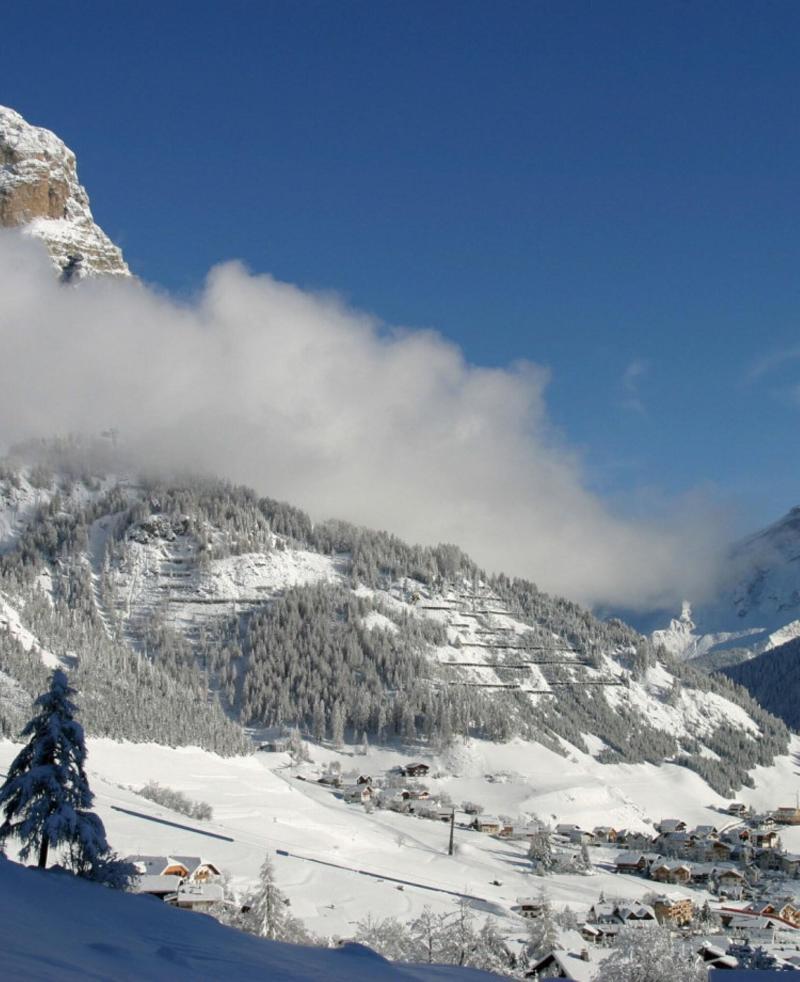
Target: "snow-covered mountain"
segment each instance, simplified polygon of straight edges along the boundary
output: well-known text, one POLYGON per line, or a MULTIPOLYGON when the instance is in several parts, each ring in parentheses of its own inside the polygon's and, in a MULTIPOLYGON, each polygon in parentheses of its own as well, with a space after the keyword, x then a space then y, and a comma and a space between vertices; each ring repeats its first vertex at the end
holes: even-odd
MULTIPOLYGON (((746 772, 785 750, 787 735, 782 725, 723 679, 710 678, 679 661, 656 657, 652 645, 621 621, 601 621, 569 601, 544 594, 529 582, 485 575, 455 546, 411 547, 388 535, 334 521, 315 525, 299 510, 217 481, 121 479, 90 465, 75 445, 38 445, 4 465, 0 489, 0 551, 0 596, 7 632, 0 636, 0 670, 31 694, 42 685, 48 662, 57 657, 70 666, 82 691, 86 723, 93 734, 179 745, 192 742, 227 754, 242 751, 236 723, 259 727, 298 724, 319 739, 375 739, 444 746, 461 735, 503 741, 520 737, 558 754, 587 753, 601 763, 675 760, 695 770, 722 793, 748 780, 746 772)), ((9 735, 18 721, 17 713, 1 722, 9 735)))
POLYGON ((73 280, 89 275, 130 275, 121 251, 95 223, 90 208, 88 195, 78 180, 75 154, 55 135, 46 129, 31 125, 14 110, 0 106, 0 227, 20 227, 24 233, 39 239, 45 244, 54 264, 65 280, 73 280))
POLYGON ((711 664, 724 663, 726 652, 731 652, 731 661, 752 657, 773 649, 800 636, 800 508, 794 508, 778 522, 738 543, 731 549, 728 562, 729 574, 717 597, 697 607, 685 602, 680 617, 672 619, 667 627, 653 631, 653 643, 662 645, 676 657, 688 659, 702 657, 711 664))

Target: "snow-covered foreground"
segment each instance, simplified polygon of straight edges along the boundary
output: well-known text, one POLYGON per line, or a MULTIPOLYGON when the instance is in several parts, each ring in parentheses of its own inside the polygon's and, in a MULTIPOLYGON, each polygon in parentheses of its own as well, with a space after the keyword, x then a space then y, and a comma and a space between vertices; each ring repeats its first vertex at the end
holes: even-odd
POLYGON ((235 979, 239 982, 269 979, 273 982, 301 982, 322 978, 335 982, 349 982, 354 978, 417 982, 489 980, 491 976, 470 969, 394 966, 362 946, 353 945, 338 949, 310 948, 263 940, 221 925, 205 915, 180 911, 147 897, 129 895, 81 881, 66 873, 28 869, 0 858, 0 949, 2 953, 1 977, 11 980, 103 980, 147 982, 151 980, 206 980, 235 979))
MULTIPOLYGON (((567 904, 583 912, 604 892, 607 897, 641 898, 656 885, 651 881, 610 872, 611 851, 592 848, 595 875, 553 875, 544 879, 531 875, 523 844, 457 828, 455 856, 448 856, 448 825, 384 810, 369 814, 359 805, 344 804, 329 788, 298 778, 298 773, 310 776, 330 760, 338 759, 344 768, 375 776, 410 758, 390 749, 372 748, 363 756, 311 746, 314 764, 293 772, 287 755, 260 753, 248 758, 224 759, 203 751, 90 740, 87 770, 112 847, 121 853, 200 855, 229 871, 237 889, 253 885, 265 851, 272 856, 279 885, 292 901, 292 912, 320 936, 350 938, 358 921, 369 916, 412 918, 428 905, 436 911, 453 910, 456 894, 468 894, 477 913, 497 916, 504 930, 523 937, 526 924, 510 910, 520 896, 535 895, 543 884, 557 907, 567 904), (189 819, 133 793, 151 779, 212 805, 215 814, 211 823, 189 819)), ((432 791, 446 791, 457 804, 466 799, 483 803, 486 812, 511 816, 537 814, 548 821, 647 829, 662 817, 679 817, 691 823, 727 824, 719 809, 726 803, 691 771, 668 765, 601 765, 589 756, 559 757, 536 745, 516 741, 502 745, 476 742, 456 747, 438 757, 424 757, 441 776, 427 781, 432 791)), ((800 739, 794 738, 791 756, 779 758, 773 767, 754 772, 757 788, 740 792, 739 798, 761 809, 791 802, 800 788, 800 739)), ((800 827, 782 831, 785 849, 800 850, 800 827)), ((18 748, 9 742, 0 744, 0 768, 5 769, 18 748)), ((680 891, 702 900, 697 890, 680 891)))

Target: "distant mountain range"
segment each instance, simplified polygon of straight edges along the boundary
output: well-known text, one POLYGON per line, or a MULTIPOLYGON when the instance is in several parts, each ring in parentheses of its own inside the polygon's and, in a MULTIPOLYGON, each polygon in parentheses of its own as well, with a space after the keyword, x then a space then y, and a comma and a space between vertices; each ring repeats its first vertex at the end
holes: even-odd
POLYGON ((800 635, 800 508, 794 508, 779 521, 733 546, 729 553, 727 582, 712 600, 696 606, 686 602, 679 617, 672 619, 668 626, 654 630, 651 636, 655 644, 662 645, 676 657, 686 659, 701 659, 703 664, 713 667, 734 663, 778 647, 800 635))

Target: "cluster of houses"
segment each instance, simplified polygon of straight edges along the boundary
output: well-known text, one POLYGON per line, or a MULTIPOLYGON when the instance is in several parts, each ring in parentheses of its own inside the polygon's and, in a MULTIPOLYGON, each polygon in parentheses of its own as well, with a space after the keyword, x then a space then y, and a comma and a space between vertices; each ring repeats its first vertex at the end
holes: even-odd
POLYGON ((205 910, 214 905, 224 902, 221 870, 212 863, 195 856, 176 856, 130 855, 124 861, 132 865, 138 874, 133 885, 134 892, 156 897, 176 907, 195 910, 205 910))
MULTIPOLYGON (((696 916, 692 899, 673 894, 663 894, 650 898, 650 903, 610 901, 599 900, 589 909, 585 921, 575 929, 562 933, 560 947, 548 953, 531 967, 528 977, 545 980, 561 978, 595 980, 598 962, 606 956, 599 950, 613 945, 622 930, 652 928, 659 925, 678 928, 688 926, 696 916)), ((731 970, 740 966, 739 955, 756 945, 769 950, 778 969, 785 971, 800 971, 800 942, 791 935, 798 912, 791 901, 785 899, 752 903, 740 908, 719 908, 721 936, 714 936, 714 944, 705 938, 695 950, 708 969, 731 970)), ((522 916, 534 919, 544 915, 545 900, 519 897, 514 911, 522 916)))
POLYGON ((800 876, 800 855, 783 851, 775 817, 763 816, 748 822, 743 822, 721 830, 711 825, 703 825, 690 829, 680 819, 664 819, 656 827, 657 835, 652 837, 636 832, 603 830, 603 841, 623 848, 614 861, 617 872, 646 875, 660 883, 683 885, 712 885, 722 894, 736 899, 750 894, 765 872, 773 871, 788 877, 800 876))
POLYGON ((429 765, 422 763, 412 763, 390 771, 382 782, 376 782, 370 774, 351 775, 350 780, 337 771, 329 771, 318 778, 318 783, 334 788, 348 804, 372 805, 449 823, 453 813, 453 807, 433 796, 427 787, 417 780, 428 775, 429 765))

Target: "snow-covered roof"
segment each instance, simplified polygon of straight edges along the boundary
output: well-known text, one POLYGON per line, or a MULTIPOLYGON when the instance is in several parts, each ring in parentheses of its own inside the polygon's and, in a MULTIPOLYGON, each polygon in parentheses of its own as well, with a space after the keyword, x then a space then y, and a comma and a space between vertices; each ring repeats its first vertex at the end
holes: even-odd
POLYGON ((167 877, 156 874, 142 874, 132 883, 132 891, 141 894, 151 894, 162 895, 175 892, 178 886, 178 878, 171 876, 167 877))
POLYGON ((617 854, 614 860, 616 865, 636 865, 642 860, 646 861, 646 856, 642 853, 628 850, 617 854))
POLYGON ((189 882, 181 885, 177 891, 176 902, 178 906, 189 906, 197 904, 221 903, 225 899, 222 884, 210 882, 189 882))
POLYGON ((179 863, 189 870, 190 874, 196 870, 202 863, 201 857, 195 856, 182 856, 174 855, 169 857, 171 861, 179 863))
POLYGON ((673 832, 685 827, 685 823, 679 819, 662 819, 659 823, 657 827, 660 832, 673 832))
POLYGON ((627 921, 630 919, 639 920, 655 920, 655 913, 652 906, 644 904, 631 904, 619 907, 618 911, 618 915, 622 920, 627 921))
MULTIPOLYGON (((588 951, 581 935, 574 931, 567 931, 562 936, 562 941, 565 945, 565 949, 554 951, 540 960, 531 967, 531 972, 547 964, 551 958, 567 978, 579 982, 592 982, 597 978, 598 964, 598 953, 594 951, 588 951), (587 951, 587 959, 581 958, 581 951, 587 951)), ((607 957, 607 951, 602 951, 602 958, 607 957)))
POLYGON ((168 867, 179 865, 183 867, 188 871, 189 875, 193 874, 198 867, 204 865, 218 871, 217 867, 212 863, 204 861, 197 856, 157 855, 130 855, 125 858, 125 862, 133 864, 140 873, 146 875, 161 875, 168 867))

